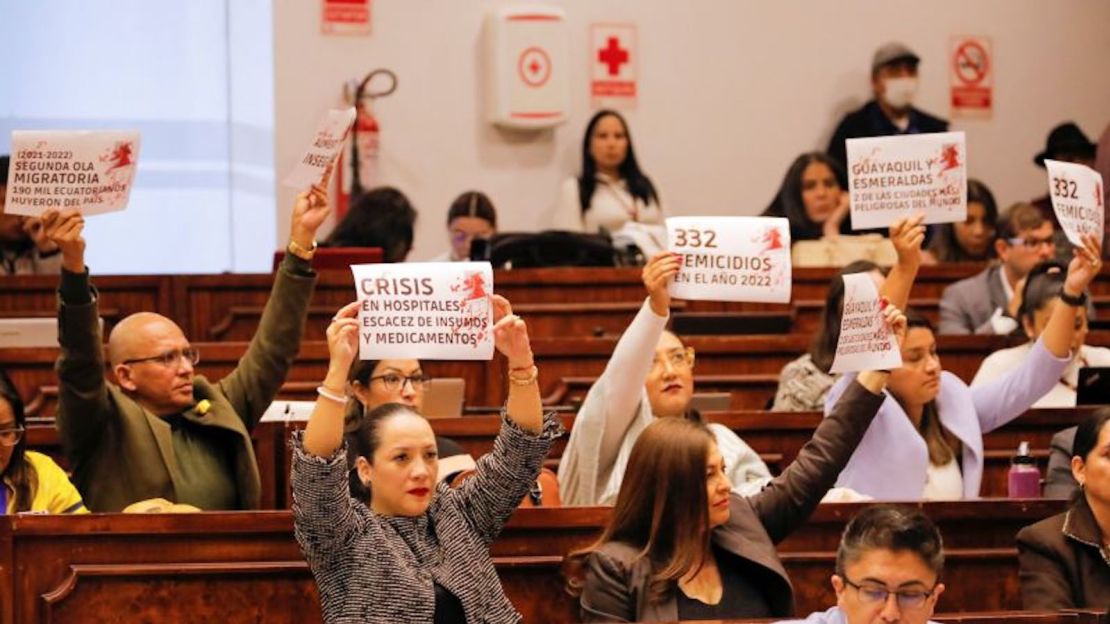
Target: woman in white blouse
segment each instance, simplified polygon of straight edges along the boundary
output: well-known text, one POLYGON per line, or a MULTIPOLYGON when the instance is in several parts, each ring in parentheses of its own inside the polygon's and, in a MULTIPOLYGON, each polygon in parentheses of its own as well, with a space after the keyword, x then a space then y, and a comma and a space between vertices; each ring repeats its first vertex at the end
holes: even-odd
POLYGON ((640 169, 635 156, 627 124, 621 115, 611 110, 601 110, 592 117, 587 126, 583 142, 581 172, 579 177, 566 179, 561 189, 560 197, 552 225, 553 229, 587 233, 616 232, 630 222, 653 225, 662 225, 662 209, 657 192, 651 181, 640 169))
MULTIPOLYGON (((1031 271, 1022 290, 1019 320, 1029 340, 1026 344, 997 351, 984 359, 971 385, 974 387, 988 383, 1004 375, 1021 364, 1045 328, 1056 306, 1061 305, 1059 300, 1067 269, 1061 264, 1051 261, 1040 264, 1031 271)), ((1074 356, 1055 385, 1032 406, 1036 408, 1071 407, 1076 406, 1078 375, 1079 368, 1110 366, 1110 348, 1089 346, 1084 344, 1088 331, 1088 307, 1081 306, 1076 318, 1076 325, 1071 351, 1074 356)))

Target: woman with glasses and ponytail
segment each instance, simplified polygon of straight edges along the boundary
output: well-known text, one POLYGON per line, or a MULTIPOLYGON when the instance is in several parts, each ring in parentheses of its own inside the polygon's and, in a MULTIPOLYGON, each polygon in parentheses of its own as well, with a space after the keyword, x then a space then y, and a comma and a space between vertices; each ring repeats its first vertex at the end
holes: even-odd
POLYGON ((27 450, 25 417, 23 403, 5 374, 0 370, 0 515, 29 512, 42 512, 54 514, 88 513, 80 495, 61 468, 49 457, 38 452, 27 450))

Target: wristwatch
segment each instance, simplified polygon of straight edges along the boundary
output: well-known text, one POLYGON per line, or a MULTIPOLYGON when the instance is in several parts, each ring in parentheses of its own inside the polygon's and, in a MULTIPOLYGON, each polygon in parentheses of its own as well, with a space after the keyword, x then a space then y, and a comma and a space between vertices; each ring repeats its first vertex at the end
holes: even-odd
POLYGON ((318 246, 316 241, 314 239, 310 248, 306 248, 290 238, 287 249, 288 253, 306 261, 311 261, 318 246))
POLYGON ((1073 307, 1083 307, 1087 305, 1088 300, 1088 296, 1086 292, 1084 292, 1077 296, 1070 295, 1063 290, 1061 290, 1060 299, 1063 303, 1073 307))

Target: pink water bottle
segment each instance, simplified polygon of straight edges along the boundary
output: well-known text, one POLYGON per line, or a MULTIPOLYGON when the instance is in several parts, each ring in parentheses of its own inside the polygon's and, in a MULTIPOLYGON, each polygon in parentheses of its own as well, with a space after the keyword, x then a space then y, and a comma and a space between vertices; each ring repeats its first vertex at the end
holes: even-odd
POLYGON ((1008 475, 1008 497, 1013 498, 1039 498, 1041 494, 1040 484, 1041 474, 1029 450, 1029 445, 1028 441, 1022 441, 1019 445, 1017 453, 1014 457, 1008 475))

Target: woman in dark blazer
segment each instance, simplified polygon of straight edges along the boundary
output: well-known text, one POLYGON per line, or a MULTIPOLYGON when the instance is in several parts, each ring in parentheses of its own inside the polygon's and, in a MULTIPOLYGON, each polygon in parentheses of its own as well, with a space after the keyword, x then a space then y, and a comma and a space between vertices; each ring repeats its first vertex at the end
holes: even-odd
MULTIPOLYGON (((774 546, 805 522, 843 468, 883 402, 888 372, 869 371, 861 373, 800 453, 796 461, 755 496, 743 497, 733 493, 713 436, 703 424, 683 419, 660 418, 645 429, 633 448, 610 523, 597 543, 567 557, 568 590, 580 596, 581 617, 586 621, 660 621, 793 616, 794 592, 774 546)), ((905 331, 905 318, 895 306, 887 306, 885 316, 901 340, 905 331)))
POLYGON ((1072 473, 1081 488, 1075 492, 1067 511, 1025 528, 1017 535, 1020 563, 1020 578, 1024 609, 1043 611, 1071 608, 1106 608, 1110 603, 1110 409, 1100 409, 1081 424, 1076 431, 1071 460, 1072 473))

